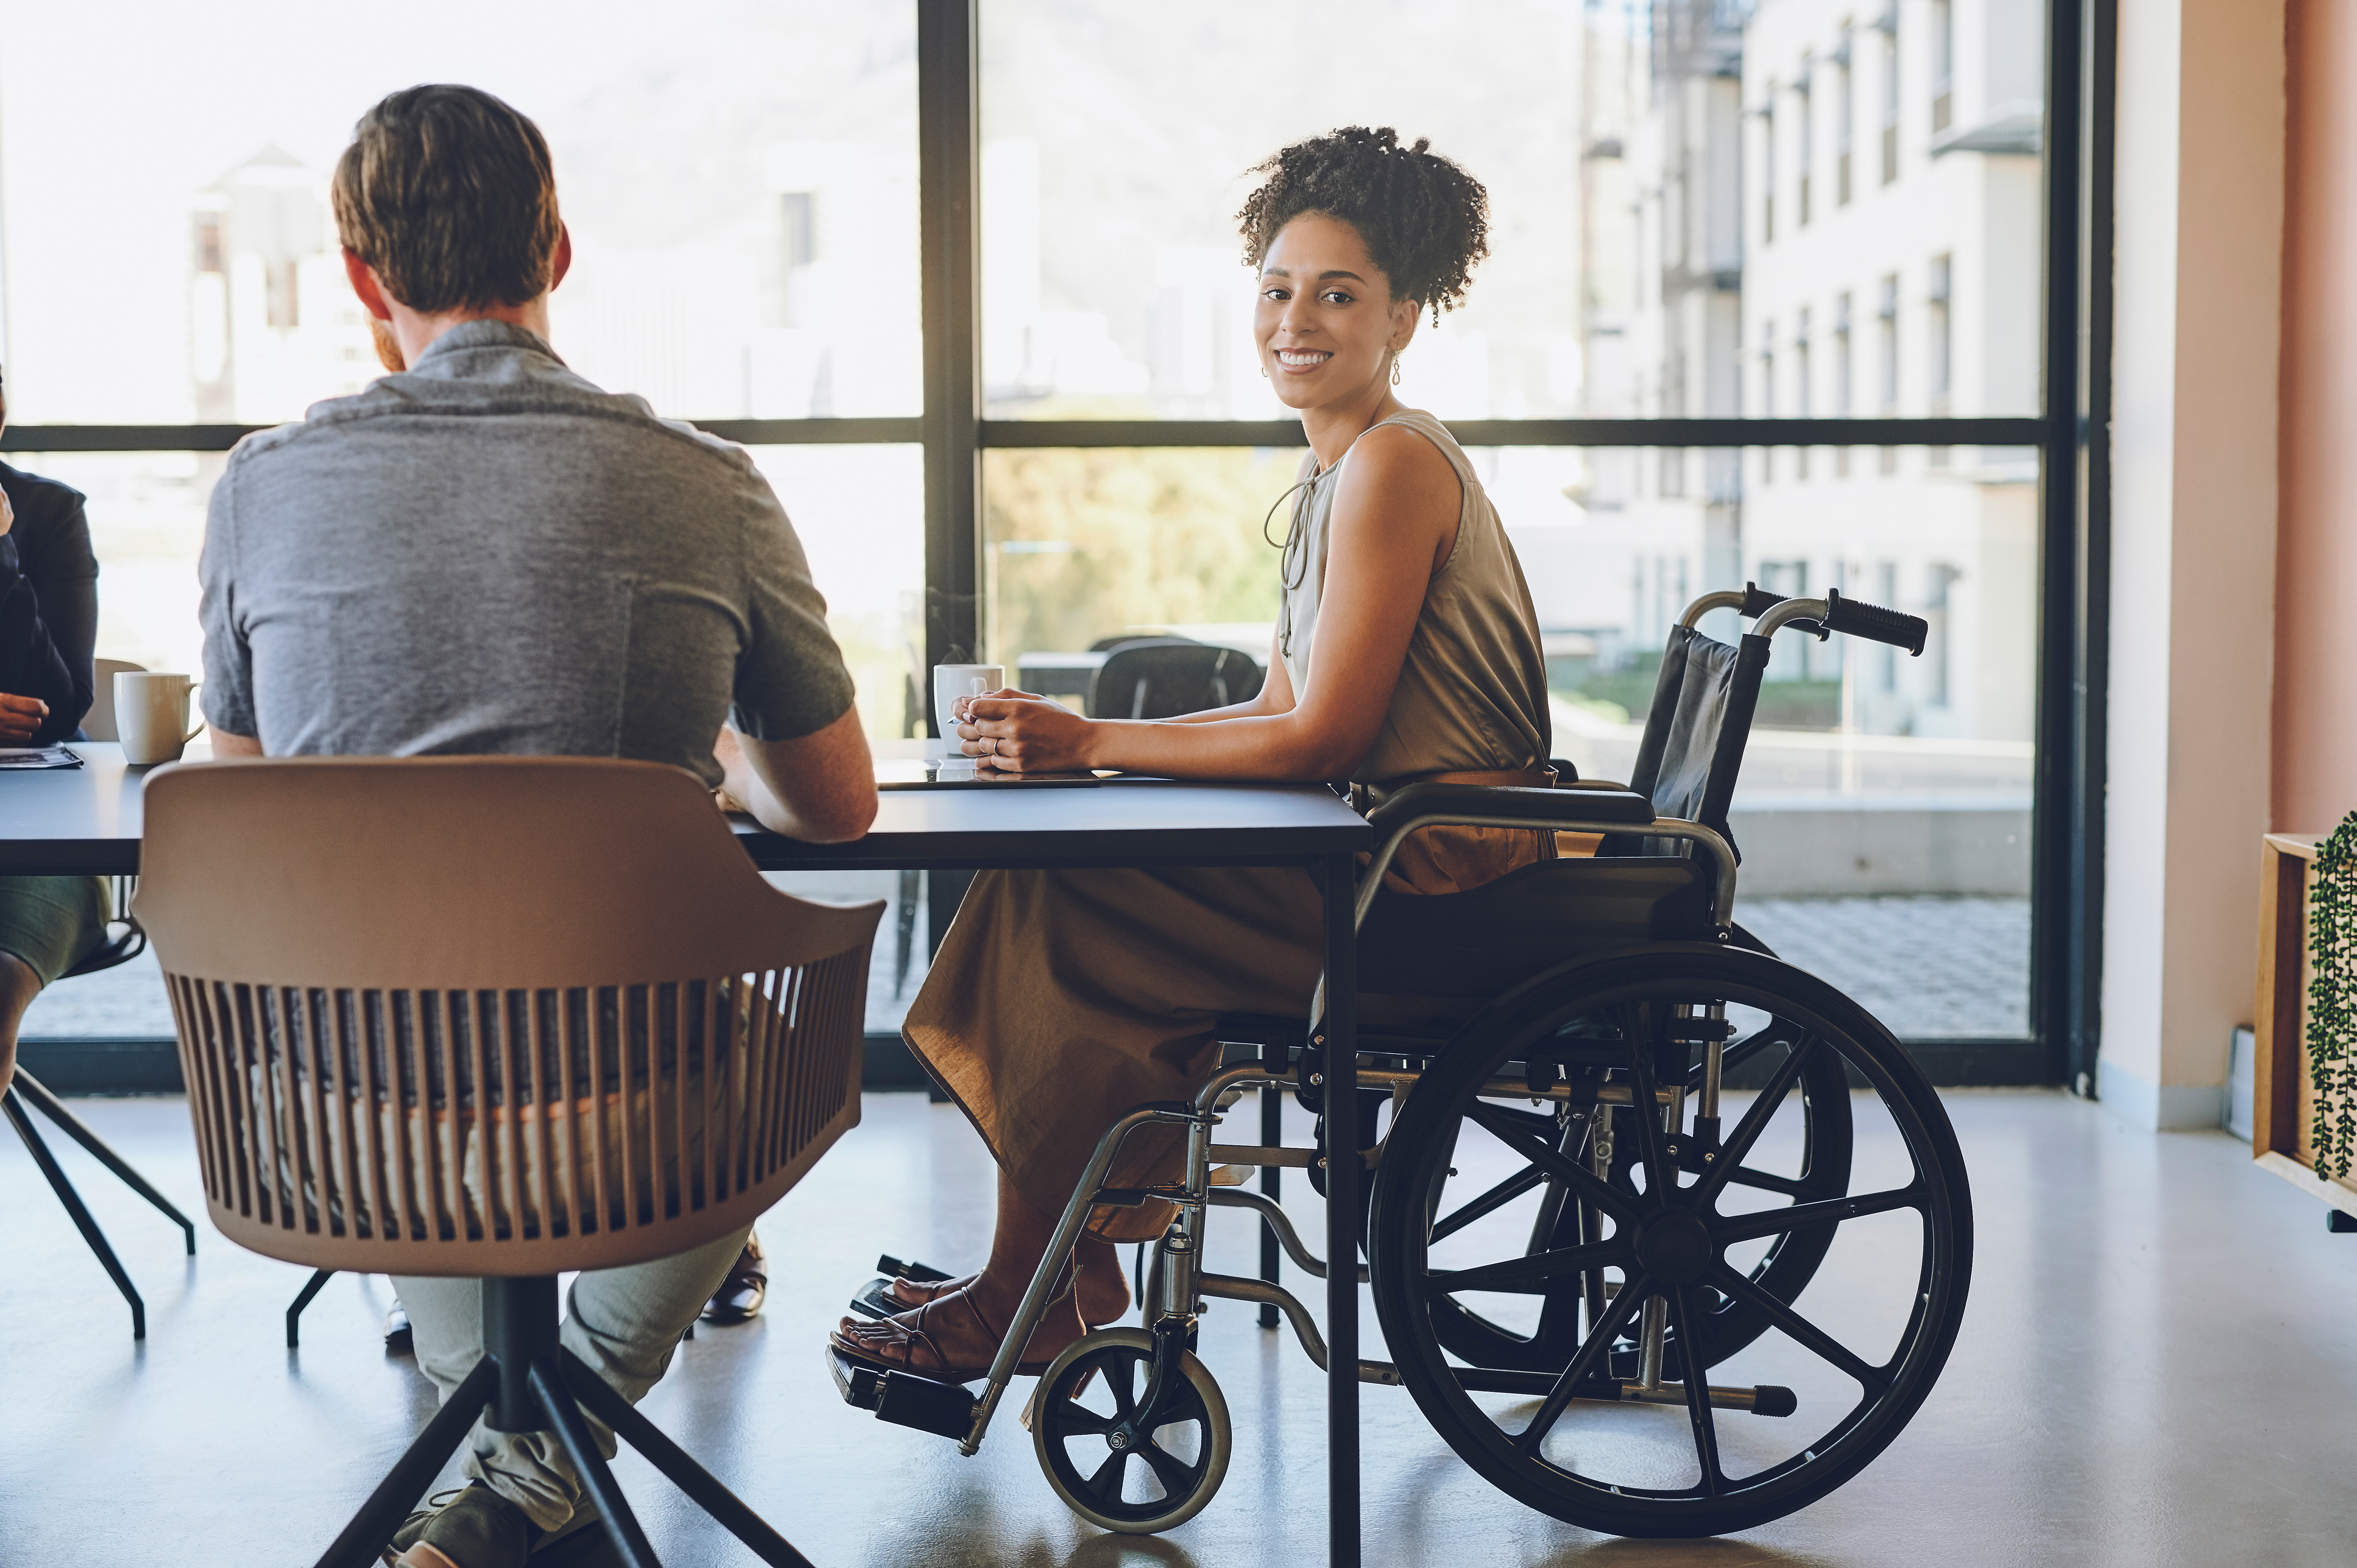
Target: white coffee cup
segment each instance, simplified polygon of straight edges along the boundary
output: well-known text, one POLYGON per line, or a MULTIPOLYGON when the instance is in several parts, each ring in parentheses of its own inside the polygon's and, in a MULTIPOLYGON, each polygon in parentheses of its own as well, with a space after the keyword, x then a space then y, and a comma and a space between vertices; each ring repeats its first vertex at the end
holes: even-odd
POLYGON ((201 717, 190 727, 191 694, 200 683, 181 673, 117 672, 113 677, 116 725, 125 761, 135 766, 178 760, 186 744, 205 727, 201 717))
POLYGON ((948 664, 933 667, 933 693, 940 736, 955 752, 957 721, 952 707, 957 699, 983 694, 998 690, 1005 685, 1005 666, 994 664, 948 664))

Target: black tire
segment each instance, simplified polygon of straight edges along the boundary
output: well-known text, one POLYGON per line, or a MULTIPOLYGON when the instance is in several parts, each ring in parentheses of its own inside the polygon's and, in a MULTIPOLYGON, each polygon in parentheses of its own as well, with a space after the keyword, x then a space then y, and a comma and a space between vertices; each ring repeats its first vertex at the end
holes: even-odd
MULTIPOLYGON (((1585 1528, 1628 1536, 1703 1536, 1751 1528, 1809 1504, 1849 1480, 1897 1436, 1936 1381, 1961 1323, 1970 1275, 1973 1222, 1961 1151, 1935 1091, 1887 1029, 1827 983, 1770 957, 1716 946, 1680 943, 1571 964, 1523 986, 1478 1017, 1415 1087, 1392 1133, 1376 1188, 1372 1273, 1378 1313, 1405 1383, 1447 1442, 1490 1481, 1530 1506, 1585 1528), (1604 1182, 1480 1090, 1504 1067, 1573 1040, 1591 1064, 1644 1104, 1685 1059, 1662 1038, 1673 1005, 1717 1002, 1770 1022, 1745 1043, 1775 1070, 1710 1162, 1690 1179, 1669 1147, 1693 1139, 1626 1112, 1638 1175, 1604 1182), (1841 1191, 1728 1214, 1720 1200, 1766 1131, 1792 1142, 1792 1090, 1821 1061, 1862 1079, 1886 1112, 1912 1174, 1902 1185, 1854 1194, 1845 1156, 1841 1191), (1429 1255, 1459 1143, 1542 1169, 1611 1218, 1609 1234, 1536 1253, 1509 1239, 1500 1262, 1436 1269, 1429 1255), (1798 1414, 1778 1423, 1770 1395, 1756 1415, 1685 1398, 1682 1437, 1663 1406, 1619 1403, 1615 1352, 1646 1299, 1659 1295, 1669 1309, 1663 1381, 1707 1384, 1711 1365, 1756 1342, 1759 1363, 1795 1368, 1805 1389, 1798 1414), (1548 1277, 1620 1272, 1623 1284, 1587 1338, 1566 1351, 1559 1335, 1529 1348, 1536 1366, 1501 1371, 1451 1363, 1448 1340, 1463 1330, 1462 1293, 1543 1294, 1548 1277), (1845 1222, 1903 1208, 1920 1215, 1921 1259, 1906 1268, 1886 1236, 1867 1242, 1891 1271, 1826 1304, 1856 1323, 1866 1306, 1882 1310, 1896 1346, 1877 1367, 1793 1308, 1845 1222), (1816 1234, 1806 1265, 1785 1276, 1728 1264, 1728 1248, 1816 1234), (1684 1337, 1720 1295, 1746 1309, 1738 1316, 1684 1337), (1731 1420, 1737 1468, 1731 1476, 1717 1429, 1731 1420), (1524 1400, 1522 1410, 1484 1408, 1476 1396, 1524 1400)), ((1441 1245, 1464 1252, 1479 1242, 1445 1237, 1441 1245)), ((1819 1093, 1821 1108, 1847 1095, 1819 1093)))
POLYGON ((1222 1394, 1201 1360, 1189 1351, 1180 1365, 1185 1378, 1168 1418, 1132 1450, 1114 1452, 1105 1435, 1117 1419, 1131 1414, 1145 1387, 1155 1350, 1153 1335, 1135 1327, 1098 1330, 1066 1348, 1039 1380, 1030 1422, 1038 1458, 1052 1488, 1081 1517, 1108 1530, 1136 1534, 1158 1532, 1184 1523, 1210 1502, 1223 1480, 1232 1452, 1232 1426, 1222 1394), (1174 1454, 1164 1444, 1174 1429, 1180 1430, 1190 1455, 1174 1454))

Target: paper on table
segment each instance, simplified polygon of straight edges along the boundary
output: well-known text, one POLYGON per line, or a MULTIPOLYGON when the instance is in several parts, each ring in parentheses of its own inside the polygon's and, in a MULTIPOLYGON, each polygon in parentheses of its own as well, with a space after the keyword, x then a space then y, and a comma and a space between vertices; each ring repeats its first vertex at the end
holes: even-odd
POLYGON ((59 745, 44 747, 0 747, 0 769, 39 769, 77 768, 84 765, 82 759, 63 746, 59 745))

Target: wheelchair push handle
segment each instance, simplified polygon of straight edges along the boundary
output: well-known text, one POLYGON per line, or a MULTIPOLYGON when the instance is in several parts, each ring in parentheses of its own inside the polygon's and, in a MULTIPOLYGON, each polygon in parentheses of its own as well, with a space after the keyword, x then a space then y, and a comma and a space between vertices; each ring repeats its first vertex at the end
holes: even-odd
POLYGON ((1838 590, 1828 588, 1825 596, 1826 611, 1821 621, 1827 631, 1866 639, 1903 649, 1911 656, 1921 656, 1926 644, 1928 625, 1924 618, 1861 601, 1843 598, 1838 590))
POLYGON ((1754 583, 1747 582, 1741 596, 1739 612, 1744 619, 1755 620, 1782 600, 1782 596, 1760 588, 1754 583))

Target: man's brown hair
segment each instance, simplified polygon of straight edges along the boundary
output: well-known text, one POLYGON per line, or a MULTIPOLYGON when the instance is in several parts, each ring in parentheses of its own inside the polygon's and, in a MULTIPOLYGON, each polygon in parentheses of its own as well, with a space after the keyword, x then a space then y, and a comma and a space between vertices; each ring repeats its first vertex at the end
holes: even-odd
POLYGON ((542 134, 529 118, 490 93, 462 85, 427 84, 389 94, 363 115, 334 173, 331 199, 340 242, 368 264, 395 300, 422 314, 526 303, 549 290, 561 231, 551 156, 542 134))

